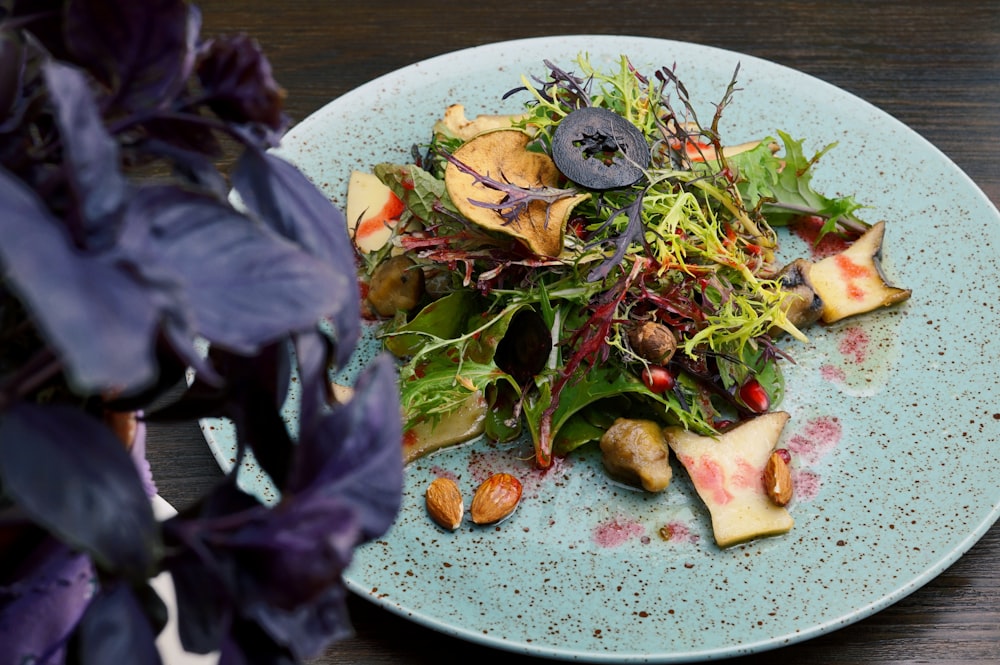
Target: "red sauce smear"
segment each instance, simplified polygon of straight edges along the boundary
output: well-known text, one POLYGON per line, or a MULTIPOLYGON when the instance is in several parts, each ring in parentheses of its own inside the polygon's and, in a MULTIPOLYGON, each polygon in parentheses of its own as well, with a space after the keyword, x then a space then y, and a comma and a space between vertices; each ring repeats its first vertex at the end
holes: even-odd
POLYGON ((865 296, 865 290, 855 282, 860 279, 870 276, 871 272, 869 268, 853 262, 849 257, 842 255, 838 255, 833 259, 839 270, 845 279, 847 286, 847 293, 849 297, 855 300, 862 300, 865 296))
POLYGON ((357 239, 362 239, 380 231, 387 225, 398 220, 404 209, 403 202, 394 193, 390 193, 389 198, 380 210, 372 216, 362 220, 355 231, 355 235, 357 239))
POLYGON ((813 259, 817 259, 838 254, 849 246, 848 242, 835 234, 826 234, 821 241, 817 243, 824 221, 821 217, 808 216, 800 219, 793 227, 795 235, 807 243, 810 247, 813 259))

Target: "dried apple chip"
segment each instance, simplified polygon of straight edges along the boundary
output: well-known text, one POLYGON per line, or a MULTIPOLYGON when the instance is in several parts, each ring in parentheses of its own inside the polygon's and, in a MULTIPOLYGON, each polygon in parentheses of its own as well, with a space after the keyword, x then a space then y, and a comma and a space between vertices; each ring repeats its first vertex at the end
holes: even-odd
POLYGON ((591 195, 567 190, 547 192, 548 196, 530 196, 520 205, 512 201, 508 192, 501 187, 490 186, 489 181, 525 190, 556 189, 563 177, 549 156, 527 150, 530 135, 519 130, 498 130, 482 133, 464 144, 454 152, 445 172, 445 184, 451 201, 465 217, 482 227, 513 236, 523 243, 536 255, 554 257, 562 252, 565 225, 574 207, 591 195), (509 207, 502 205, 511 202, 509 207))

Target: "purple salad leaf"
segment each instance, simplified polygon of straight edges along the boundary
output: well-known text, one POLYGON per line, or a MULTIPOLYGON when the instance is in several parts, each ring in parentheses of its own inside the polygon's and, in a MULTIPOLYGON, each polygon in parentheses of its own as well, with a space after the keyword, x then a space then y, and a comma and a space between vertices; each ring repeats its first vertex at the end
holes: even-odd
POLYGON ((217 37, 203 44, 197 67, 197 74, 204 92, 206 104, 222 120, 237 124, 258 124, 268 128, 279 134, 287 128, 289 120, 283 111, 284 91, 273 78, 270 64, 255 40, 245 35, 217 37))
POLYGON ((191 652, 203 654, 218 650, 235 618, 236 599, 232 589, 238 574, 229 557, 219 556, 212 543, 211 530, 226 527, 225 521, 236 520, 230 527, 236 527, 247 519, 255 519, 262 508, 256 499, 240 490, 236 485, 234 476, 230 476, 200 498, 198 502, 163 523, 164 542, 167 554, 163 562, 164 568, 170 571, 175 586, 177 603, 178 634, 185 649, 191 652))
POLYGON ((339 308, 329 314, 337 339, 337 363, 341 366, 346 363, 360 336, 360 295, 355 285, 356 275, 355 259, 343 212, 339 209, 311 183, 305 175, 291 164, 275 156, 249 146, 240 158, 232 175, 232 182, 243 202, 250 211, 282 235, 298 243, 308 251, 336 269, 340 278, 345 281, 339 308))
POLYGON ((83 66, 110 91, 112 103, 108 106, 128 110, 166 108, 185 86, 194 66, 197 35, 201 26, 200 13, 183 0, 69 0, 66 5, 65 22, 66 44, 76 62, 83 66))
POLYGON ((27 663, 62 662, 64 655, 64 647, 93 593, 94 569, 87 556, 76 552, 54 538, 47 537, 37 546, 24 566, 13 572, 12 583, 0 586, 0 642, 4 647, 0 652, 0 665, 20 665, 27 663))
MULTIPOLYGON (((81 665, 106 665, 110 663, 128 663, 132 665, 162 665, 162 660, 155 644, 155 638, 159 628, 151 625, 145 604, 128 585, 121 581, 115 581, 101 588, 88 606, 70 643, 73 661, 81 665)), ((161 600, 158 612, 166 612, 161 600)))
POLYGON ((87 553, 100 568, 127 576, 131 579, 146 580, 160 547, 159 535, 149 500, 130 456, 114 433, 100 421, 78 409, 66 406, 16 402, 6 408, 0 423, 0 441, 18 444, 0 446, 0 484, 5 494, 38 523, 67 543, 87 553))
POLYGON ((156 372, 153 349, 154 335, 161 306, 133 270, 116 256, 103 253, 82 253, 74 247, 65 227, 48 210, 39 197, 18 179, 0 167, 0 200, 4 201, 4 214, 0 216, 0 263, 9 282, 31 311, 42 332, 59 353, 69 380, 83 391, 96 392, 111 386, 129 389, 145 385, 154 379, 156 372))
POLYGON ((128 183, 121 171, 118 143, 107 131, 94 99, 86 76, 79 69, 50 60, 43 67, 44 76, 55 113, 65 157, 66 175, 77 202, 71 209, 71 229, 78 230, 82 237, 76 238, 84 247, 102 249, 113 242, 114 224, 128 194, 128 183))
POLYGON ((291 331, 310 329, 323 317, 342 308, 344 300, 353 296, 356 288, 352 280, 279 235, 245 217, 213 197, 170 185, 152 185, 140 188, 126 212, 126 224, 118 244, 151 279, 170 279, 181 285, 194 329, 215 345, 237 353, 252 354, 263 345, 275 341, 291 331))

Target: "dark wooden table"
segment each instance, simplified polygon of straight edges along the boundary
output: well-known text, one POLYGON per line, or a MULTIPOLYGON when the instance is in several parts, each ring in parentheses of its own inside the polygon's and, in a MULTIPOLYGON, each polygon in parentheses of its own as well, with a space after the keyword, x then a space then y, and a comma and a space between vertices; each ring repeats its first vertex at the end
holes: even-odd
MULTIPOLYGON (((288 92, 287 111, 299 121, 328 101, 373 78, 422 59, 457 49, 501 40, 556 34, 602 33, 651 36, 709 44, 769 59, 813 75, 866 99, 906 123, 950 156, 985 192, 994 204, 1000 204, 1000 8, 996 0, 845 2, 822 0, 783 1, 721 0, 708 3, 638 0, 599 1, 533 0, 524 3, 312 0, 205 0, 198 3, 203 12, 203 34, 245 32, 257 38, 272 62, 276 78, 288 92)), ((1000 525, 996 525, 966 554, 941 575, 897 604, 849 627, 784 649, 730 661, 739 663, 868 663, 1000 663, 1000 525)), ((409 663, 473 662, 488 656, 511 656, 443 635, 408 622, 353 596, 349 602, 357 635, 336 645, 315 663, 409 663)), ((154 427, 150 435, 150 457, 161 495, 178 507, 185 505, 222 476, 196 427, 154 427)))

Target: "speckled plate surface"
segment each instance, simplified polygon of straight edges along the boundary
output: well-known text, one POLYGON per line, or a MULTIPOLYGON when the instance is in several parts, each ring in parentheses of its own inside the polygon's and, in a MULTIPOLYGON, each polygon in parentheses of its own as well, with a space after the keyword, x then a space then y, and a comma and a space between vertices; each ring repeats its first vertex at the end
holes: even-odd
MULTIPOLYGON (((543 58, 571 69, 574 56, 585 51, 604 70, 625 53, 642 72, 672 64, 706 117, 740 63, 740 91, 724 114, 723 137, 734 143, 786 130, 813 151, 834 140, 840 144, 819 163, 816 181, 822 191, 854 195, 869 206, 864 218, 888 221, 884 266, 892 281, 915 292, 909 303, 812 332, 812 345, 789 345, 797 364, 787 366, 788 396, 782 406, 793 415, 781 444, 793 450, 797 496, 790 508, 797 525, 788 535, 721 550, 713 544, 708 517, 680 468, 667 495, 650 497, 608 481, 594 453, 574 454, 541 474, 515 450, 499 450, 479 441, 430 456, 408 467, 403 511, 386 537, 360 550, 346 577, 350 589, 401 615, 454 636, 519 653, 587 662, 675 662, 704 660, 770 649, 827 632, 876 612, 926 583, 967 550, 996 521, 1000 507, 1000 398, 992 359, 1000 358, 1000 279, 966 281, 970 275, 1000 275, 1000 216, 980 190, 944 155, 911 130, 868 103, 812 77, 756 58, 687 43, 618 36, 566 36, 492 44, 423 61, 379 78, 333 101, 289 132, 282 152, 343 206, 349 172, 383 161, 405 161, 449 103, 462 102, 470 115, 518 111, 524 96, 503 101, 502 94, 519 85, 522 73, 544 75, 543 58), (441 531, 428 520, 421 495, 429 481, 440 474, 454 476, 467 497, 485 475, 503 469, 517 474, 525 482, 522 504, 511 518, 491 528, 464 526, 454 533, 441 531)), ((225 422, 205 422, 203 431, 220 464, 231 466, 233 433, 225 422)), ((241 472, 244 486, 266 498, 274 496, 251 462, 241 472)), ((808 254, 808 246, 788 236, 784 257, 808 254)), ((347 372, 356 371, 374 351, 366 342, 347 372)))

